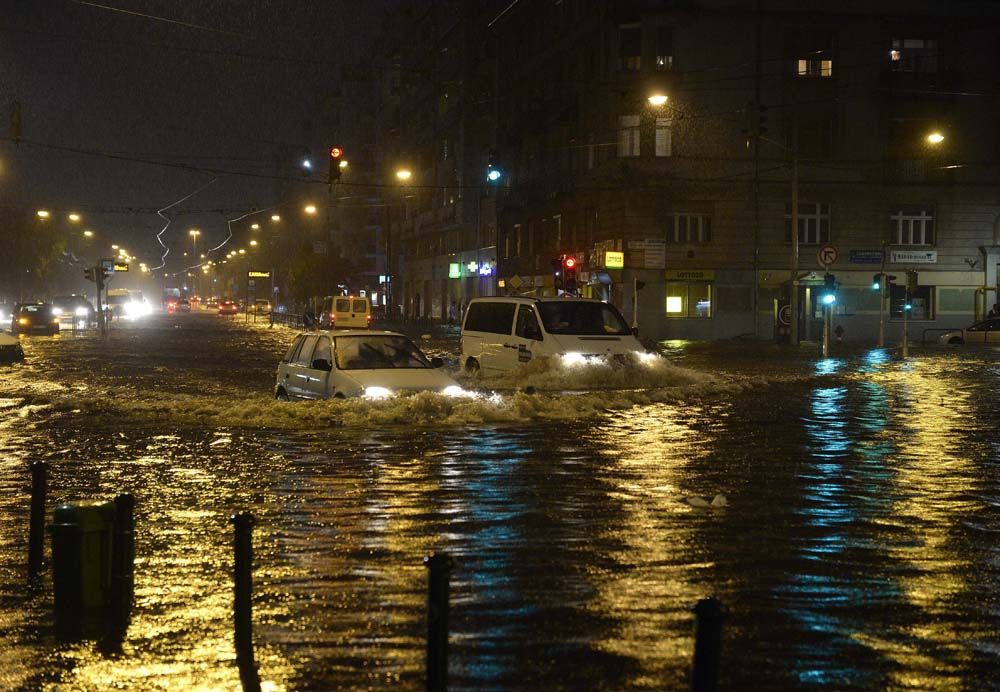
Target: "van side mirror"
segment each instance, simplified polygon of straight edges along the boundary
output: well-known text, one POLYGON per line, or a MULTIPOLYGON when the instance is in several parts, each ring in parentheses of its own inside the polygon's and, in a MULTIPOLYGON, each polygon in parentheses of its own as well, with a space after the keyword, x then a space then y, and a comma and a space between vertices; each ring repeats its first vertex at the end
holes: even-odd
POLYGON ((638 327, 632 327, 631 332, 634 337, 638 338, 639 336, 639 331, 638 327))
POLYGON ((312 365, 312 369, 326 371, 332 371, 332 364, 328 360, 320 358, 313 360, 312 365))
POLYGON ((433 357, 431 360, 431 364, 433 368, 439 368, 443 367, 444 363, 443 359, 439 357, 433 357))

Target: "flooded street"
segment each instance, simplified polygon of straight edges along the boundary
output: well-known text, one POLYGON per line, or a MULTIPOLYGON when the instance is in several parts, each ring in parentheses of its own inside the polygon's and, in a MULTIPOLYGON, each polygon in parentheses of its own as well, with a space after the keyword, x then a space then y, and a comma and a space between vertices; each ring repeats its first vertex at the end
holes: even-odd
MULTIPOLYGON (((720 682, 727 689, 813 687, 984 689, 996 684, 1000 649, 1000 351, 919 347, 905 363, 892 352, 855 350, 822 362, 808 346, 798 353, 756 343, 662 344, 667 363, 648 371, 531 373, 536 395, 519 391, 518 381, 462 380, 484 396, 455 400, 426 393, 399 401, 275 402, 271 394, 275 369, 294 332, 191 314, 117 326, 106 343, 92 334, 24 338, 26 363, 0 367, 0 681, 2 689, 235 689, 240 686, 232 640, 232 513, 247 509, 256 515, 254 616, 257 657, 265 689, 423 688, 427 554, 447 550, 452 556, 450 683, 454 689, 672 689, 687 686, 694 638, 692 605, 714 595, 726 606, 720 682), (26 588, 29 461, 50 462, 50 503, 136 494, 136 596, 132 622, 120 653, 101 653, 93 642, 59 643, 52 632, 50 578, 37 591, 26 588), (722 493, 729 506, 705 510, 688 501, 722 493)), ((434 333, 425 350, 457 360, 458 337, 434 333)))

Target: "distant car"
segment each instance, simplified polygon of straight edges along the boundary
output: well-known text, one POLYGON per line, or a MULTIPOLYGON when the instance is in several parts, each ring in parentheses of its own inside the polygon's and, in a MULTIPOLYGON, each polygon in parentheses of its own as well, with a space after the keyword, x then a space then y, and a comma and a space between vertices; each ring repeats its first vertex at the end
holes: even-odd
POLYGON ((296 338, 278 367, 274 395, 279 401, 296 398, 315 399, 359 397, 386 398, 402 391, 432 391, 455 396, 468 394, 452 378, 440 370, 442 362, 440 358, 428 359, 412 341, 404 335, 392 332, 360 330, 301 333, 296 338))
POLYGON ((231 300, 223 300, 218 307, 218 315, 234 315, 239 313, 239 309, 236 303, 231 300))
POLYGON ((168 314, 172 314, 176 312, 178 308, 179 300, 177 299, 169 299, 166 303, 166 309, 168 314))
POLYGON ((59 296, 52 299, 53 310, 61 321, 66 321, 76 324, 84 323, 88 326, 96 321, 96 312, 92 304, 84 296, 75 295, 59 296))
POLYGON ((59 333, 59 318, 55 313, 51 303, 33 303, 19 304, 16 308, 12 322, 12 334, 39 332, 54 335, 59 333))
POLYGON ((20 342, 17 338, 7 334, 0 333, 0 363, 7 364, 23 360, 24 358, 24 353, 20 342))
POLYGON ((191 302, 187 299, 181 299, 178 303, 178 310, 182 312, 191 312, 191 302))
POLYGON ((950 331, 939 337, 939 342, 943 344, 959 345, 964 344, 995 344, 1000 345, 1000 318, 994 317, 976 323, 967 328, 950 331))
POLYGON ((269 314, 271 311, 271 305, 269 301, 265 299, 257 299, 254 303, 254 312, 257 314, 269 314))
POLYGON ((217 310, 219 306, 219 301, 213 298, 208 300, 205 304, 205 308, 209 310, 217 310))

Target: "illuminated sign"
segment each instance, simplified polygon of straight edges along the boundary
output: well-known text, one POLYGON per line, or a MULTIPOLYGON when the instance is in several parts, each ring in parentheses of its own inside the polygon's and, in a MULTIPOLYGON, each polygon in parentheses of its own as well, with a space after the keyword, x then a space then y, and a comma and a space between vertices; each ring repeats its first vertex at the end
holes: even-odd
POLYGON ((609 269, 620 269, 624 267, 624 252, 612 251, 605 251, 605 267, 609 269))
POLYGON ((270 278, 271 274, 270 271, 251 270, 247 272, 248 278, 270 278))
POLYGON ((123 263, 115 262, 112 269, 116 272, 129 272, 129 266, 127 263, 123 263))
POLYGON ((461 265, 458 263, 449 263, 449 278, 461 278, 461 265))
POLYGON ((665 279, 679 281, 710 281, 715 279, 715 274, 714 270, 669 270, 665 272, 665 279))

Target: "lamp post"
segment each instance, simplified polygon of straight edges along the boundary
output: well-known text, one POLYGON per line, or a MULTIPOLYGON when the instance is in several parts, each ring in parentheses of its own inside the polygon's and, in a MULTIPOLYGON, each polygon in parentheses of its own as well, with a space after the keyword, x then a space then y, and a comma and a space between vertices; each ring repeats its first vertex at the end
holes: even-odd
MULTIPOLYGON (((391 238, 391 216, 386 226, 385 241, 386 272, 385 281, 385 298, 387 314, 387 319, 391 319, 394 315, 394 304, 393 289, 394 273, 391 238)), ((406 168, 396 169, 395 175, 399 185, 399 192, 401 199, 401 206, 403 213, 400 225, 405 221, 406 214, 404 186, 412 179, 412 172, 406 168)))
MULTIPOLYGON (((192 239, 192 257, 197 259, 197 240, 200 235, 200 230, 193 228, 189 230, 189 234, 192 239)), ((200 292, 198 289, 200 282, 197 276, 194 279, 195 289, 196 287, 195 293, 200 296, 200 292)))

